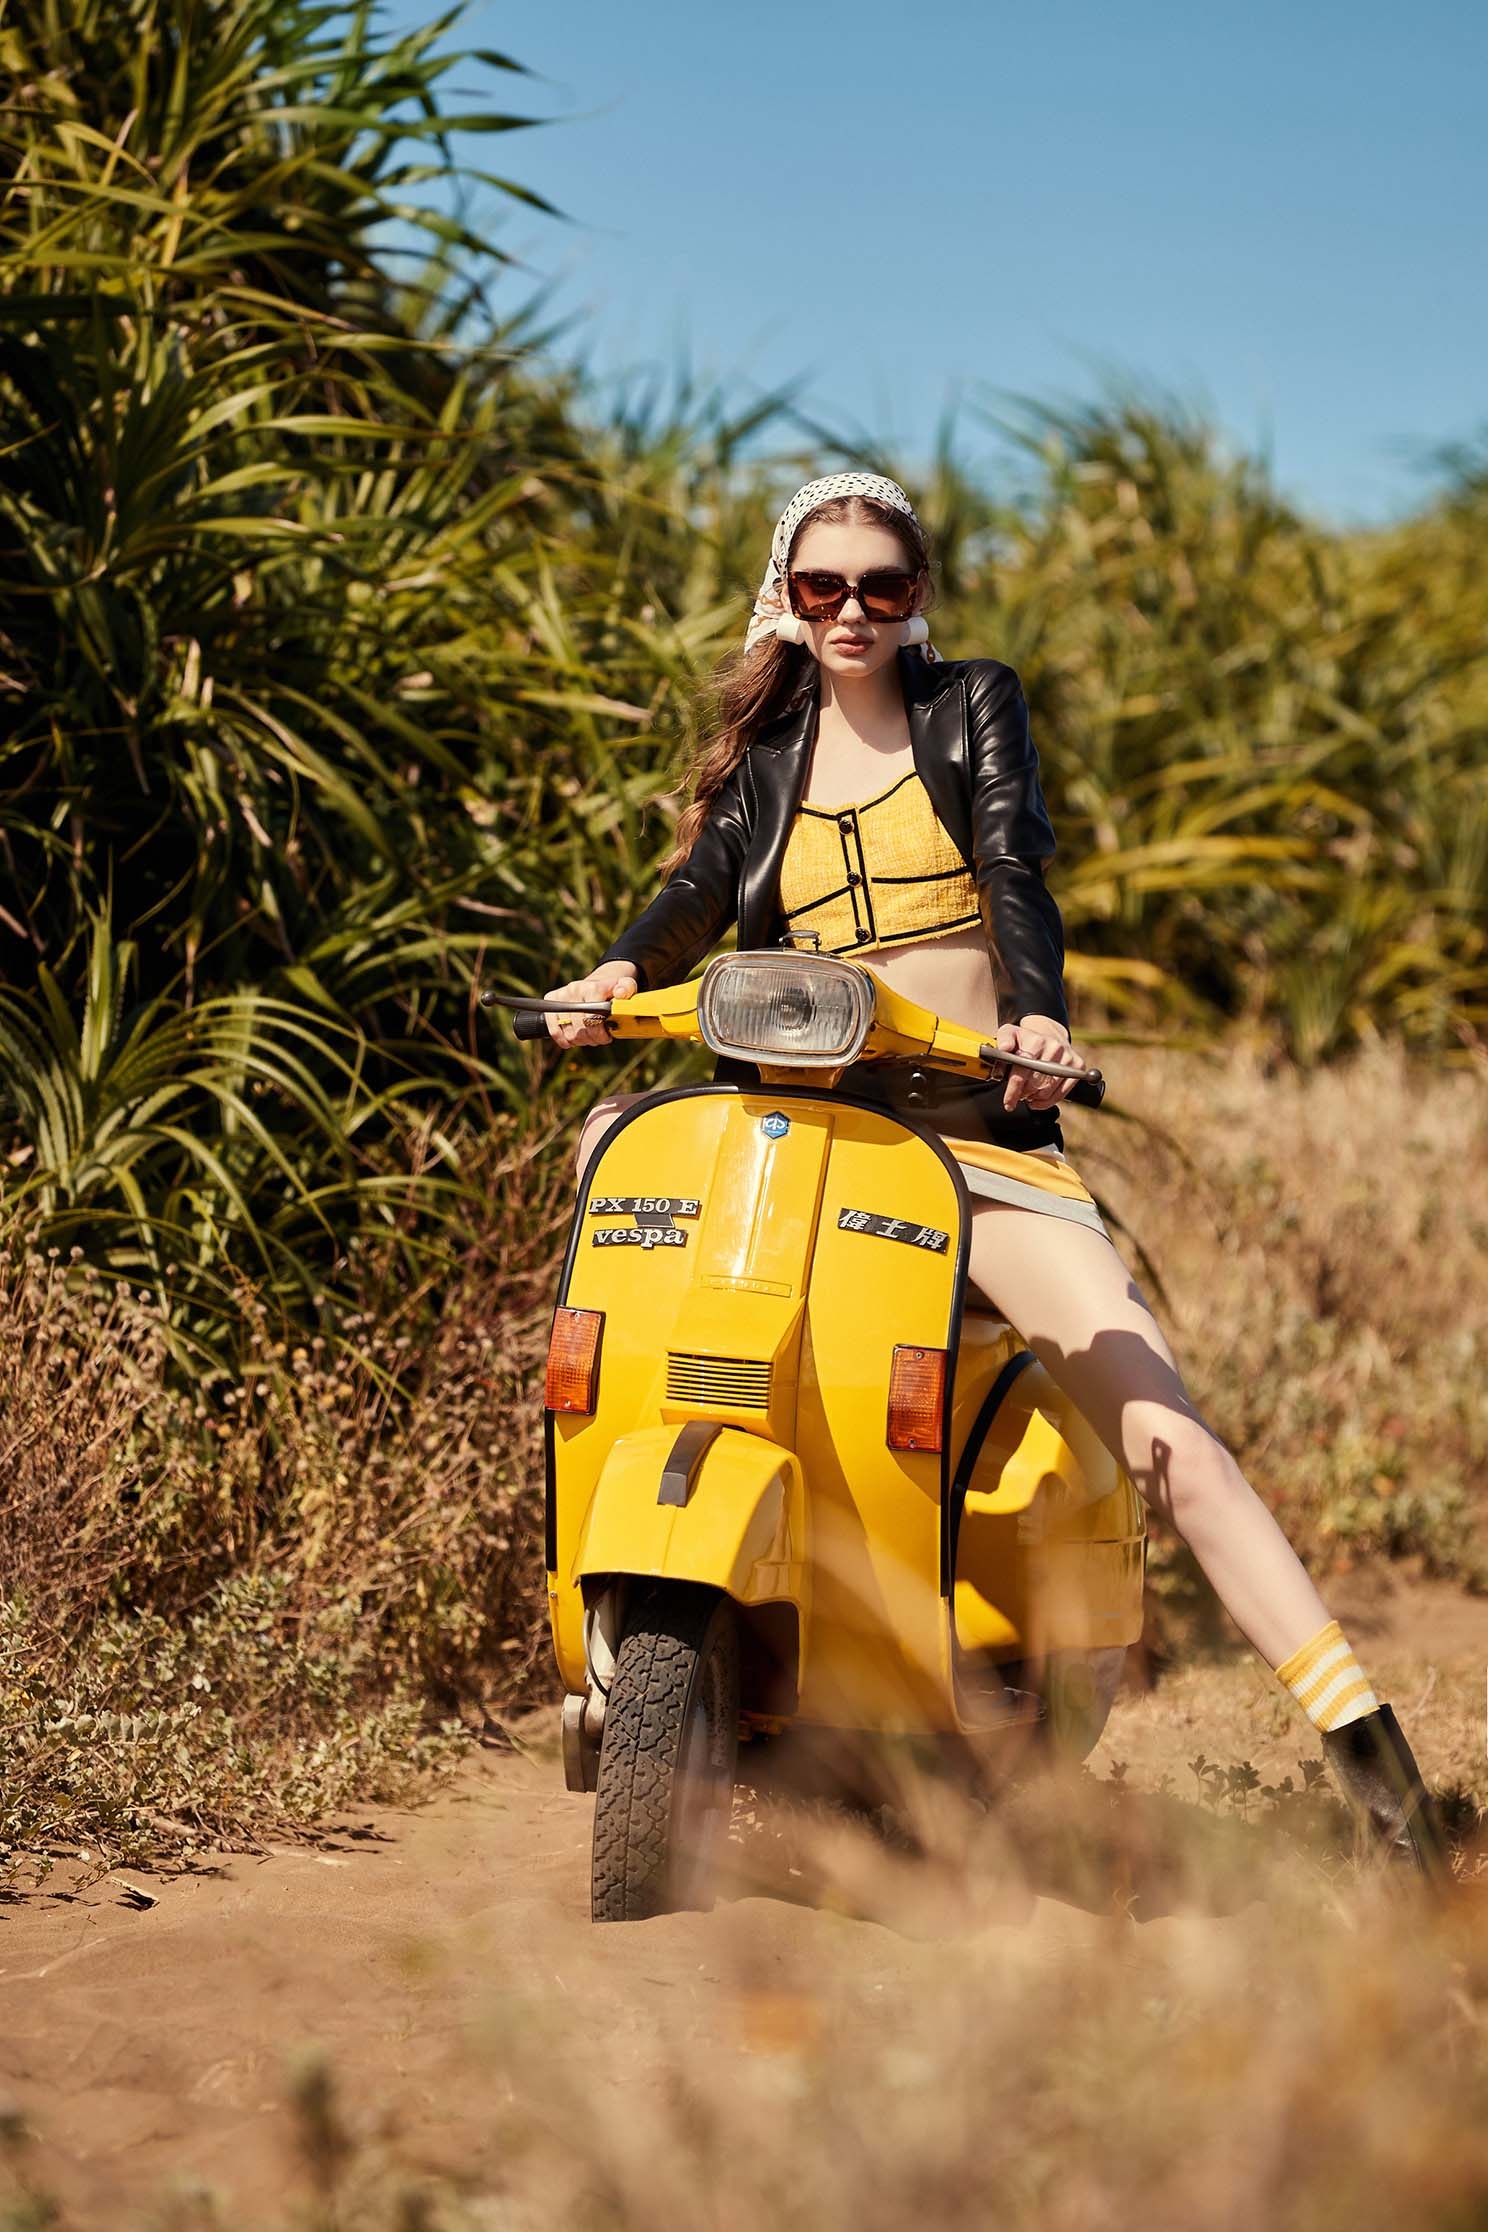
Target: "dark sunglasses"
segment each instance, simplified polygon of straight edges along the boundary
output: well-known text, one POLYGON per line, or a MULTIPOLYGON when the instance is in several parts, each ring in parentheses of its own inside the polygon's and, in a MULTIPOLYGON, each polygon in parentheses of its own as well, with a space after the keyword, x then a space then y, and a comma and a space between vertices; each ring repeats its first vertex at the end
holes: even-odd
POLYGON ((919 573, 887 568, 868 571, 856 583, 833 571, 792 571, 788 577, 790 607, 795 616, 812 621, 836 621, 851 596, 856 598, 865 617, 872 622, 902 621, 912 615, 919 573))

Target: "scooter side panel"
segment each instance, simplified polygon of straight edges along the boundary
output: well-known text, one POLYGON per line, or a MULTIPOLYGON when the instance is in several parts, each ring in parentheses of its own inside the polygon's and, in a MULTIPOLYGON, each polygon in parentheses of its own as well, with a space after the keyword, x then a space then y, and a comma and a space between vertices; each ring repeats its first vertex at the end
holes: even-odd
POLYGON ((954 1727, 948 1660, 948 1626, 940 1593, 942 1457, 929 1451, 895 1451, 887 1445, 887 1397, 895 1345, 943 1350, 954 1344, 962 1213, 960 1189, 934 1148, 886 1116, 843 1104, 836 1115, 806 1306, 796 1435, 811 1501, 813 1598, 810 1653, 803 1674, 799 1711, 804 1720, 834 1726, 927 1731, 954 1727))
POLYGON ((1106 1647, 1136 1640, 1141 1633, 1145 1511, 1134 1485, 1089 1425, 1040 1365, 1032 1364, 1018 1376, 992 1422, 966 1497, 958 1531, 954 1608, 957 1641, 962 1648, 1026 1657, 1053 1650, 1106 1647))

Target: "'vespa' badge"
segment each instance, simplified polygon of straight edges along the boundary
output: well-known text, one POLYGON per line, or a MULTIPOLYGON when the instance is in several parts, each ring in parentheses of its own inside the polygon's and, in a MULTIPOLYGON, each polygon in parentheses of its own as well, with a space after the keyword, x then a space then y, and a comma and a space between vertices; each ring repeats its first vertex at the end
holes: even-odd
POLYGON ((761 1129, 765 1135, 773 1140, 784 1137, 790 1130, 790 1119, 781 1112, 776 1111, 768 1114, 761 1119, 761 1129))
POLYGON ((587 1204, 591 1217, 631 1217, 632 1225, 597 1229, 592 1234, 593 1246, 629 1246, 650 1249, 662 1246, 684 1247, 689 1235, 673 1221, 677 1218, 698 1218, 701 1203, 697 1197, 595 1195, 587 1204))

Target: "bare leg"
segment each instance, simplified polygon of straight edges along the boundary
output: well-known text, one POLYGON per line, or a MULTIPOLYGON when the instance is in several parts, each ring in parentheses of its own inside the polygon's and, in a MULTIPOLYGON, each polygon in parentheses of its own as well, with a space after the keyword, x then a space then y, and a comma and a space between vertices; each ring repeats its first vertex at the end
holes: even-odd
POLYGON ((619 1116, 642 1095, 632 1093, 610 1095, 591 1109, 582 1127, 575 1158, 576 1170, 581 1181, 589 1163, 604 1135, 619 1116))
POLYGON ((1150 1507, 1163 1513, 1186 1542, 1236 1625, 1273 1670, 1328 1623, 1330 1613, 1278 1523, 1194 1405, 1166 1340, 1115 1247, 1103 1235, 1067 1221, 998 1203, 982 1202, 974 1209, 969 1277, 1020 1333, 1053 1378, 1129 1473, 1150 1507))

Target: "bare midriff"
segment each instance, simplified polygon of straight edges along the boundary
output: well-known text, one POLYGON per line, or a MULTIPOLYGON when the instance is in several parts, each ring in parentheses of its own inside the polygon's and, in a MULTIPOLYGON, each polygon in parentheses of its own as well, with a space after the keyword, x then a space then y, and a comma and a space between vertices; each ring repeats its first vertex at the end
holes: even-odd
POLYGON ((994 1037, 999 1021, 992 968, 983 932, 980 928, 945 932, 936 936, 864 953, 860 958, 894 990, 945 1018, 994 1037))

